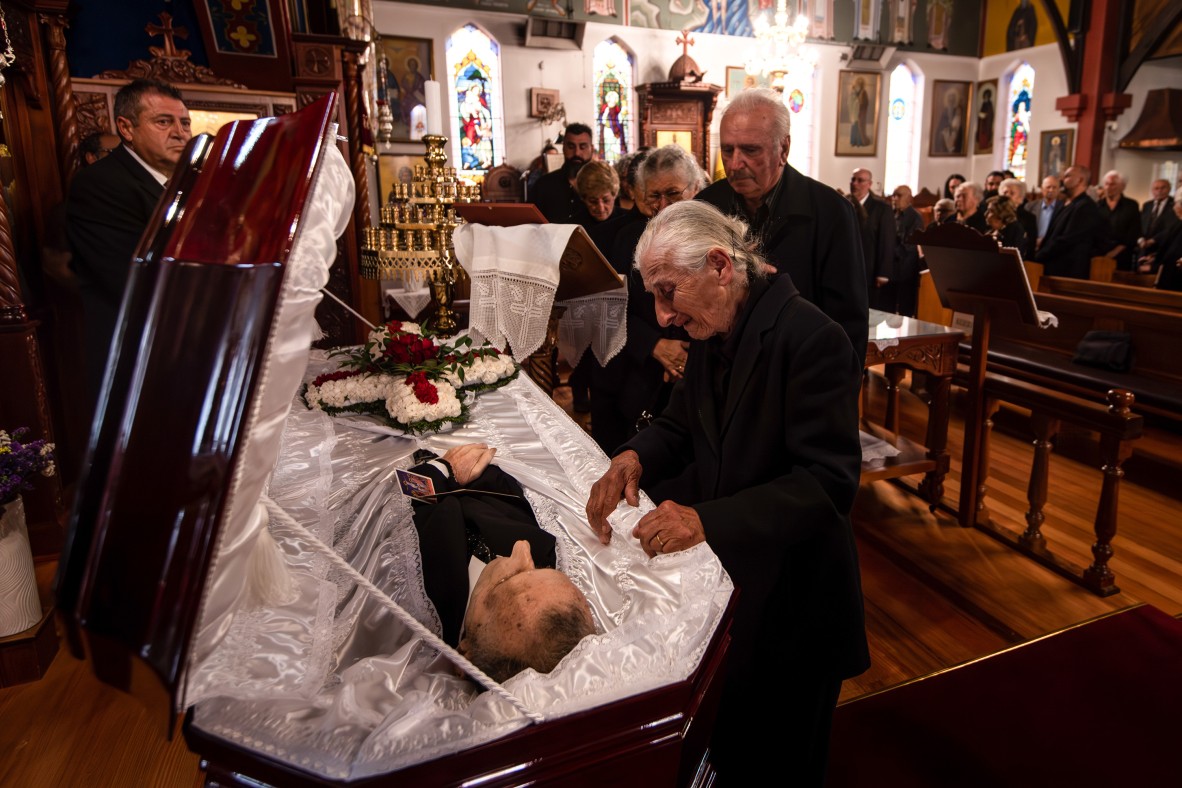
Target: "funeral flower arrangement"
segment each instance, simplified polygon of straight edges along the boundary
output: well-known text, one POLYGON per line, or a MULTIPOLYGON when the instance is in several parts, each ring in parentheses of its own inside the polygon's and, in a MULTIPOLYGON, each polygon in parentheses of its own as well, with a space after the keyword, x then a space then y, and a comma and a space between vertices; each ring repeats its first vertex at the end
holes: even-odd
POLYGON ((349 413, 369 414, 377 417, 392 427, 414 433, 432 432, 463 423, 468 417, 468 401, 471 396, 505 385, 517 376, 519 368, 510 356, 503 354, 486 342, 477 348, 470 337, 463 336, 450 343, 442 342, 415 323, 392 321, 370 332, 366 345, 338 351, 335 355, 341 359, 340 369, 319 376, 306 386, 303 395, 306 406, 334 415, 349 413))
POLYGON ((31 478, 38 474, 47 477, 52 476, 56 471, 53 456, 54 444, 43 440, 23 442, 24 436, 29 432, 28 428, 19 428, 10 433, 0 429, 0 505, 13 501, 18 494, 32 488, 31 478))

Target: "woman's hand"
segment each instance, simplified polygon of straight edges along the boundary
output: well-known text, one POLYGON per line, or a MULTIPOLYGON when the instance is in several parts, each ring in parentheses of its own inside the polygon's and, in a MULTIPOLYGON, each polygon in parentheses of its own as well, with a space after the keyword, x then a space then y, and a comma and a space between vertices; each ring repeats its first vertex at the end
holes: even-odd
POLYGON ((586 512, 589 524, 598 536, 602 544, 609 544, 612 534, 612 530, 607 518, 615 509, 622 496, 632 506, 639 506, 639 481, 642 469, 638 455, 635 451, 629 450, 614 457, 609 468, 601 478, 592 486, 586 507, 586 512))
POLYGON ((658 554, 680 551, 705 541, 704 528, 695 509, 669 501, 665 501, 641 519, 633 530, 632 535, 639 540, 641 547, 650 558, 658 554))
POLYGON ((651 354, 664 368, 668 379, 676 380, 683 377, 688 348, 688 342, 669 339, 659 339, 651 354))
POLYGON ((466 485, 480 476, 487 468, 491 462, 496 452, 496 448, 489 448, 485 443, 472 443, 451 448, 441 457, 451 466, 456 482, 461 485, 466 485))

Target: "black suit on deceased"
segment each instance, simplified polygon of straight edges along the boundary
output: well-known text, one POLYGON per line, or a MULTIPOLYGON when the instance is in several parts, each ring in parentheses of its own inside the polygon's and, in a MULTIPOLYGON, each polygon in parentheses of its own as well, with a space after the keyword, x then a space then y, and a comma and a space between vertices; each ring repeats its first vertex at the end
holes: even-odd
POLYGON ((1107 223, 1103 218, 1095 201, 1082 193, 1055 212, 1042 243, 1033 259, 1038 262, 1044 263, 1045 275, 1089 279, 1091 259, 1097 251, 1097 241, 1107 238, 1107 223))
MULTIPOLYGON (((859 483, 861 453, 858 430, 858 400, 864 347, 856 353, 842 329, 801 296, 789 277, 756 280, 728 340, 691 341, 685 379, 676 385, 663 415, 624 445, 638 453, 642 468, 641 486, 656 502, 667 500, 693 507, 702 521, 706 540, 740 589, 727 686, 716 734, 741 740, 722 743, 732 757, 739 751, 766 764, 781 756, 783 768, 796 769, 795 747, 810 748, 795 735, 825 713, 814 698, 828 685, 835 703, 840 680, 863 672, 869 664, 857 556, 849 515, 859 483)), ((828 737, 827 716, 821 742, 828 737)))
MULTIPOLYGON (((468 602, 468 570, 472 541, 478 537, 495 556, 508 556, 519 539, 529 541, 535 566, 553 568, 556 562, 555 538, 540 528, 518 482, 495 465, 489 465, 481 476, 465 485, 466 489, 515 495, 519 498, 463 493, 439 497, 436 503, 414 502, 414 520, 419 539, 425 589, 440 616, 443 639, 454 647, 458 644, 468 602)), ((454 479, 428 462, 411 468, 413 472, 430 477, 437 493, 460 489, 454 479)))
MULTIPOLYGON (((802 296, 843 327, 856 352, 864 355, 868 336, 868 296, 866 288, 854 285, 865 281, 866 273, 858 223, 853 207, 833 189, 800 173, 786 163, 771 204, 764 206, 768 213, 765 221, 753 224, 753 230, 759 235, 764 256, 778 271, 788 273, 802 296)), ((729 215, 745 216, 740 199, 726 178, 712 184, 697 195, 697 199, 708 202, 729 215)))
POLYGON ((67 203, 67 235, 72 253, 71 268, 77 273, 87 327, 86 336, 87 374, 92 396, 98 392, 133 255, 164 188, 128 151, 124 145, 120 145, 107 156, 77 173, 72 183, 67 203))

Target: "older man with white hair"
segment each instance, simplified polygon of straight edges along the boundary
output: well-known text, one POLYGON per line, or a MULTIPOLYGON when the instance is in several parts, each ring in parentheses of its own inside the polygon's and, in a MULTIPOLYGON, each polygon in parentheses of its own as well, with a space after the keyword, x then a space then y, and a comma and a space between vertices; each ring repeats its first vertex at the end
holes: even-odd
POLYGON ((779 271, 789 273, 802 296, 843 327, 856 351, 864 354, 868 335, 868 294, 865 286, 854 286, 867 280, 859 228, 852 206, 834 190, 802 174, 787 163, 790 144, 790 114, 779 93, 765 88, 743 91, 731 100, 720 121, 720 150, 727 177, 703 190, 697 198, 717 207, 725 213, 743 218, 760 240, 765 258, 779 271))
POLYGON ((990 229, 984 219, 984 212, 980 208, 984 198, 981 186, 975 182, 969 181, 961 184, 955 190, 955 203, 957 214, 957 222, 976 230, 985 235, 990 229))
POLYGON ((1105 174, 1102 180, 1102 194, 1097 202, 1101 216, 1106 220, 1111 243, 1104 256, 1116 259, 1119 270, 1132 270, 1135 251, 1141 232, 1140 210, 1136 202, 1123 194, 1128 183, 1126 179, 1119 171, 1111 170, 1105 174))

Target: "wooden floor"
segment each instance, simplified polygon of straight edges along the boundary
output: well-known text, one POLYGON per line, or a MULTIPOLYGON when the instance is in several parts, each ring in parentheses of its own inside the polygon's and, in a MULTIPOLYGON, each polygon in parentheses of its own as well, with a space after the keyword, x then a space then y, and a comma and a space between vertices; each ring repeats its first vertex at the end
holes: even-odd
MULTIPOLYGON (((1016 553, 981 531, 960 528, 949 513, 930 513, 923 502, 886 481, 862 487, 854 511, 873 665, 865 674, 844 683, 842 701, 992 652, 1110 611, 1145 602, 1174 615, 1182 614, 1182 528, 1178 528, 1182 485, 1168 495, 1143 485, 1132 465, 1121 488, 1119 528, 1111 564, 1122 593, 1102 599, 1016 553)), ((0 787, 45 788, 64 786, 200 786, 199 762, 179 737, 170 743, 164 739, 158 720, 151 719, 136 701, 98 683, 83 664, 62 651, 42 681, 0 691, 0 787)), ((1085 563, 1090 560, 1091 524, 1098 498, 1099 470, 1056 456, 1045 530, 1050 547, 1085 563)), ((1022 523, 1030 455, 1025 441, 998 433, 992 443, 988 504, 996 520, 1014 525, 1022 523)), ((961 435, 959 420, 954 420, 950 439, 954 470, 948 481, 946 501, 956 502, 961 435)), ((903 431, 918 436, 923 410, 904 395, 903 431)), ((1153 436, 1157 451, 1182 463, 1182 437, 1153 436)), ((569 409, 569 390, 560 387, 555 398, 569 409)), ((874 387, 868 411, 872 416, 881 405, 874 387)), ((38 568, 47 584, 53 567, 38 568)))

